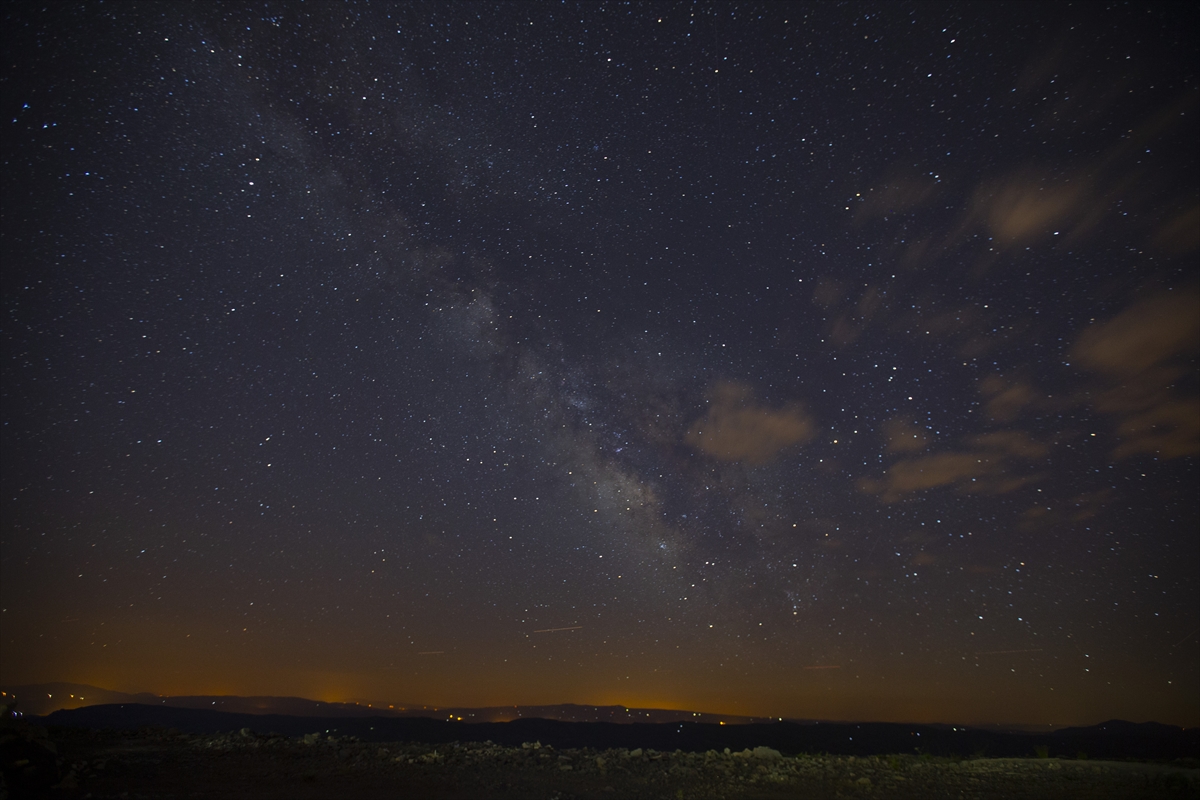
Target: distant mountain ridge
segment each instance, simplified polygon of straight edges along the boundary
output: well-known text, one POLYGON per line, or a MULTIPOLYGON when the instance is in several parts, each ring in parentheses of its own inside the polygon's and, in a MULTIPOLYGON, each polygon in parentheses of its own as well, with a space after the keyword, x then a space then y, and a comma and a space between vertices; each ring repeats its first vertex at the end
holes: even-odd
POLYGON ((741 751, 764 746, 784 754, 819 753, 857 756, 906 753, 967 758, 978 756, 1032 758, 1194 760, 1200 757, 1200 729, 1114 720, 1087 728, 1063 729, 1047 733, 1000 732, 944 725, 910 725, 895 723, 829 723, 801 724, 785 721, 731 725, 695 722, 653 723, 569 722, 527 717, 505 722, 479 722, 411 716, 337 718, 238 713, 143 704, 115 704, 56 711, 40 719, 45 726, 118 731, 144 730, 171 739, 179 734, 228 736, 244 742, 261 734, 344 741, 377 742, 417 742, 452 745, 463 742, 489 742, 515 748, 534 741, 557 748, 630 749, 641 748, 659 752, 741 751))
POLYGON ((1 687, 5 694, 16 699, 19 711, 28 715, 45 716, 53 712, 97 705, 135 704, 187 709, 202 709, 240 714, 293 716, 315 718, 414 717, 473 722, 502 722, 534 718, 568 722, 652 723, 698 722, 732 724, 748 724, 778 721, 778 718, 736 716, 687 711, 610 706, 595 706, 571 704, 471 708, 358 701, 335 703, 292 697, 258 696, 162 696, 149 693, 123 693, 83 684, 57 682, 42 684, 1 687))
POLYGON ((389 714, 388 710, 352 703, 330 703, 294 697, 188 696, 162 696, 149 693, 130 694, 82 684, 57 682, 44 684, 3 687, 4 699, 15 698, 18 710, 27 715, 44 716, 54 711, 100 705, 127 704, 157 705, 175 708, 206 709, 245 714, 275 714, 291 716, 346 718, 385 715, 389 714))

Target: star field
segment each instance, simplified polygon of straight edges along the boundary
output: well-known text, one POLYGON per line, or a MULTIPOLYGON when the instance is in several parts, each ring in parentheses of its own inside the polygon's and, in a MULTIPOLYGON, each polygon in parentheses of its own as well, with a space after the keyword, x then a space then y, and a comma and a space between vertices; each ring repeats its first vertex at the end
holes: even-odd
POLYGON ((1120 718, 1200 725, 1200 507, 1196 490, 1200 437, 1196 17, 1190 7, 727 4, 264 4, 245 6, 18 4, 7 9, 3 37, 3 521, 0 555, 0 679, 14 684, 66 680, 131 691, 258 694, 464 705, 595 703, 804 718, 1068 725, 1120 718))

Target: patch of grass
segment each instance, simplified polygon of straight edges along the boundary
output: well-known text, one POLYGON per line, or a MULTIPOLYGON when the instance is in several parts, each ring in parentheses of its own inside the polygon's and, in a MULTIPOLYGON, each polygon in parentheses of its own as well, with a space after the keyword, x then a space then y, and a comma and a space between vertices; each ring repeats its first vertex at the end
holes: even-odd
POLYGON ((1190 784, 1187 778, 1184 774, 1177 772, 1171 772, 1159 776, 1151 783, 1157 787, 1165 790, 1178 791, 1184 791, 1190 788, 1190 784))

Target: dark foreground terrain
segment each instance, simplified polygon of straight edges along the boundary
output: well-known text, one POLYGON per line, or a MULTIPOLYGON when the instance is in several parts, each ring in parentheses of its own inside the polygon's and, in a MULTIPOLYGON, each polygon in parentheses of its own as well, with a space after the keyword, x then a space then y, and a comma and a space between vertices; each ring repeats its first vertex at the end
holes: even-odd
MULTIPOLYGON (((482 726, 435 724, 405 741, 367 740, 352 734, 324 731, 324 725, 346 721, 320 720, 321 733, 261 733, 248 727, 225 733, 146 727, 136 730, 89 727, 40 726, 45 720, 8 720, 2 732, 6 797, 64 798, 429 798, 562 800, 592 798, 782 798, 817 800, 824 798, 1104 798, 1200 798, 1200 762, 1191 757, 1145 762, 1051 757, 1031 758, 942 756, 916 752, 867 755, 788 753, 766 745, 700 750, 572 744, 571 738, 666 736, 666 731, 575 727, 565 722, 540 728, 558 742, 442 741, 441 736, 482 732, 482 726)), ((725 726, 712 731, 694 730, 689 736, 742 737, 755 733, 747 726, 725 726)), ((90 713, 98 718, 138 718, 141 708, 111 708, 90 713)), ((234 715, 213 714, 189 718, 197 729, 231 722, 234 715)), ((538 720, 525 725, 501 724, 496 730, 509 735, 540 730, 538 720)), ((258 721, 315 728, 318 720, 258 717, 258 721)), ((777 728, 775 738, 788 734, 788 728, 777 728)))
POLYGON ((421 744, 417 743, 367 743, 313 735, 297 739, 246 732, 223 735, 60 731, 54 737, 68 774, 44 796, 70 798, 404 798, 528 798, 542 800, 577 798, 918 798, 925 800, 947 798, 1184 798, 1200 796, 1200 770, 1169 765, 1048 759, 975 759, 962 761, 909 755, 872 757, 805 755, 791 758, 764 747, 739 752, 667 753, 636 749, 559 749, 534 743, 512 748, 486 743, 421 744))

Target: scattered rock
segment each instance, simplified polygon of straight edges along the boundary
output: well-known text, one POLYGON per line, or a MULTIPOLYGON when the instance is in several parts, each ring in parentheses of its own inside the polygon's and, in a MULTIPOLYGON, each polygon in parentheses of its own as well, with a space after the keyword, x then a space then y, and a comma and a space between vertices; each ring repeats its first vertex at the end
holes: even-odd
POLYGON ((753 757, 762 760, 766 760, 770 761, 779 760, 783 758, 782 754, 777 750, 764 746, 754 747, 752 753, 753 757))
POLYGON ((691 798, 698 800, 799 797, 885 797, 897 800, 944 800, 962 797, 1084 797, 1122 800, 1195 797, 1200 786, 1200 772, 1192 763, 1181 767, 1092 761, 1016 759, 953 760, 909 755, 843 757, 787 754, 762 746, 736 752, 663 752, 647 749, 554 748, 527 742, 521 748, 469 742, 430 744, 411 742, 366 743, 316 734, 290 739, 280 736, 228 734, 163 739, 145 733, 77 732, 58 742, 70 771, 59 783, 65 797, 118 797, 125 791, 132 797, 251 796, 270 800, 312 795, 314 783, 329 795, 369 799, 394 797, 398 786, 414 797, 535 798, 691 798))

